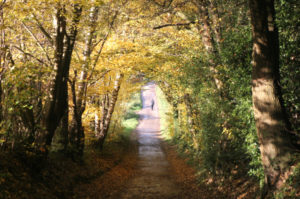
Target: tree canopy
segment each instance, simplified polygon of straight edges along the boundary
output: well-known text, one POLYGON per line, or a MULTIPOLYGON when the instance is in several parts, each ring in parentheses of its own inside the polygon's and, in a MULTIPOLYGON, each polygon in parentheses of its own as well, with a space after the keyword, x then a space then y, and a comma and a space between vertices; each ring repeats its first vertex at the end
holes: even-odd
POLYGON ((2 151, 30 151, 44 158, 54 151, 70 155, 75 159, 82 157, 85 147, 93 147, 101 150, 106 138, 116 125, 121 126, 119 119, 126 109, 125 105, 147 80, 156 82, 169 105, 165 135, 176 144, 181 151, 188 154, 199 164, 201 176, 206 180, 210 176, 229 177, 231 172, 245 167, 244 171, 262 185, 262 197, 270 196, 273 192, 282 188, 297 162, 297 155, 299 151, 300 109, 300 56, 299 5, 297 0, 251 0, 247 1, 227 0, 88 0, 1 0, 0 5, 0 126, 0 145, 2 151))

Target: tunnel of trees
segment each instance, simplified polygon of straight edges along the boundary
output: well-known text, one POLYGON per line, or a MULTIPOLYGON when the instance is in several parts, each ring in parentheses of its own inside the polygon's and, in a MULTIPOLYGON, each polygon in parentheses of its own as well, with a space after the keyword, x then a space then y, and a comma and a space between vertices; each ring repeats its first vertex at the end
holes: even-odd
MULTIPOLYGON (((36 157, 29 160, 45 161, 53 153, 59 153, 76 161, 81 159, 87 148, 94 148, 101 151, 108 135, 122 128, 120 117, 127 109, 126 104, 145 82, 155 80, 170 106, 167 116, 168 127, 166 133, 170 140, 181 150, 189 154, 193 161, 198 163, 199 172, 206 178, 215 177, 229 178, 232 172, 242 170, 256 182, 261 184, 261 198, 272 197, 272 194, 284 187, 290 190, 294 182, 300 179, 299 174, 300 126, 300 6, 297 0, 135 0, 0 0, 0 147, 1 158, 7 158, 16 153, 36 157)), ((0 168, 0 187, 5 175, 5 169, 0 168)))

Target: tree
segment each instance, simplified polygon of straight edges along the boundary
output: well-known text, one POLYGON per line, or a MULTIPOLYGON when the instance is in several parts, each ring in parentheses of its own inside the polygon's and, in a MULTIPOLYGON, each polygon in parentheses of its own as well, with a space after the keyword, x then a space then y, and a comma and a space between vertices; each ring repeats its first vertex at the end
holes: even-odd
POLYGON ((81 67, 81 71, 79 81, 77 88, 77 94, 75 85, 77 76, 77 74, 75 74, 74 80, 71 84, 71 88, 73 97, 73 114, 72 121, 70 125, 70 144, 72 145, 72 149, 77 151, 80 156, 83 154, 84 146, 84 130, 82 124, 82 115, 85 110, 85 103, 86 105, 85 99, 87 88, 87 81, 88 71, 90 68, 91 56, 95 38, 96 26, 98 17, 99 7, 94 5, 92 5, 90 9, 89 17, 88 22, 88 27, 86 33, 84 44, 83 63, 81 67))
POLYGON ((45 150, 48 151, 51 145, 54 134, 61 120, 65 114, 68 114, 68 83, 69 73, 73 50, 76 39, 77 33, 77 26, 79 22, 82 10, 81 5, 75 3, 73 6, 73 18, 69 28, 69 33, 68 30, 67 22, 65 17, 66 13, 65 5, 59 2, 57 4, 55 18, 56 16, 55 25, 56 33, 53 41, 55 49, 54 53, 55 65, 56 72, 51 91, 51 95, 46 112, 45 125, 47 132, 45 136, 45 150))
MULTIPOLYGON (((72 148, 76 150, 81 154, 83 153, 84 143, 84 131, 82 123, 82 116, 85 110, 86 103, 86 99, 87 87, 89 83, 88 80, 93 76, 100 57, 106 43, 110 35, 118 15, 118 11, 116 11, 112 8, 109 9, 107 15, 109 15, 103 18, 108 21, 107 31, 104 36, 97 41, 97 35, 99 26, 97 26, 97 22, 102 22, 99 20, 99 12, 104 12, 104 9, 107 9, 107 6, 111 7, 112 2, 110 2, 106 5, 101 7, 95 2, 92 3, 89 13, 88 11, 87 28, 86 33, 84 38, 83 63, 81 66, 81 70, 78 84, 77 85, 77 90, 75 86, 77 76, 75 75, 72 87, 73 99, 73 111, 72 120, 70 128, 70 141, 73 146, 72 148), (95 53, 97 44, 101 44, 99 50, 95 53), (111 19, 110 20, 110 15, 113 15, 111 19), (95 55, 93 60, 93 52, 95 55)), ((99 79, 104 76, 109 72, 109 69, 103 69, 102 74, 99 74, 99 79)))
POLYGON ((95 143, 97 148, 98 148, 102 149, 106 137, 109 130, 111 120, 118 97, 119 92, 124 75, 122 74, 117 73, 113 84, 113 90, 112 90, 110 95, 106 94, 105 95, 102 102, 102 108, 101 121, 97 122, 100 127, 101 128, 97 127, 98 131, 94 133, 96 133, 96 139, 97 139, 95 143))
POLYGON ((4 73, 6 69, 7 65, 7 55, 9 54, 8 47, 6 43, 5 27, 4 29, 5 24, 4 17, 3 8, 5 5, 5 1, 2 1, 0 5, 0 27, 1 25, 0 34, 0 70, 1 68, 0 77, 0 122, 2 122, 3 118, 3 107, 2 103, 3 91, 2 84, 4 73))
POLYGON ((255 120, 260 146, 261 156, 265 174, 265 189, 263 193, 263 198, 267 193, 267 191, 272 191, 280 188, 283 184, 287 177, 286 173, 288 172, 290 167, 294 150, 292 145, 290 131, 289 133, 286 115, 282 100, 279 79, 279 54, 278 31, 275 22, 274 0, 250 0, 249 3, 250 7, 253 41, 253 64, 252 81, 253 105, 255 120))

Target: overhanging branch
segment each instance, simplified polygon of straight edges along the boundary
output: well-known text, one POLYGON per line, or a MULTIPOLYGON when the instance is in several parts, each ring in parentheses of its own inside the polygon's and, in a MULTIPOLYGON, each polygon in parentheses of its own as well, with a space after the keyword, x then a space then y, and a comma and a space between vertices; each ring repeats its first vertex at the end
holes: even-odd
POLYGON ((173 24, 175 23, 164 24, 159 26, 153 27, 154 30, 163 28, 171 26, 187 26, 191 24, 195 24, 197 22, 193 21, 192 22, 184 23, 177 23, 173 24))
POLYGON ((29 28, 24 22, 21 22, 24 27, 34 39, 37 43, 37 44, 42 50, 45 54, 47 58, 51 65, 53 65, 51 60, 46 50, 43 46, 41 42, 39 40, 29 28))
POLYGON ((47 66, 48 67, 50 66, 42 60, 27 52, 26 52, 20 48, 16 46, 13 46, 13 47, 23 53, 23 54, 33 58, 38 61, 38 62, 47 66))
POLYGON ((36 24, 38 27, 42 32, 51 44, 52 45, 54 45, 54 42, 51 36, 46 30, 43 26, 41 22, 40 22, 36 16, 36 15, 33 14, 34 18, 34 20, 35 20, 37 24, 36 24))

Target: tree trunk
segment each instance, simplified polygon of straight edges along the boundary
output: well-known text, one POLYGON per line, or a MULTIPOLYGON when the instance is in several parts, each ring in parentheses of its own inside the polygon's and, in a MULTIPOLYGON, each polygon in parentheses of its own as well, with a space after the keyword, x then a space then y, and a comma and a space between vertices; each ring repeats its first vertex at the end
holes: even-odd
POLYGON ((282 101, 279 83, 279 55, 278 32, 275 23, 275 19, 274 0, 249 0, 252 27, 253 41, 253 61, 252 81, 253 107, 259 141, 263 167, 264 167, 265 179, 265 188, 261 197, 265 197, 268 191, 273 191, 280 188, 285 181, 292 158, 293 148, 291 143, 290 134, 287 128, 287 120, 282 101))
POLYGON ((85 40, 85 46, 83 54, 84 55, 83 60, 83 65, 82 63, 80 78, 78 84, 77 93, 75 87, 75 80, 72 85, 73 101, 74 106, 73 109, 73 115, 70 130, 70 138, 71 148, 76 151, 78 155, 83 155, 84 145, 84 129, 82 125, 82 116, 85 110, 85 97, 87 89, 87 76, 90 64, 92 50, 93 48, 93 41, 95 37, 95 30, 98 12, 99 8, 93 6, 90 11, 90 19, 88 29, 85 40))
POLYGON ((212 30, 211 26, 209 13, 208 10, 208 5, 209 7, 207 0, 198 0, 196 4, 198 8, 199 14, 199 19, 202 23, 202 27, 200 27, 201 34, 203 43, 208 53, 213 53, 215 52, 214 41, 212 34, 212 30))
POLYGON ((197 133, 197 132, 196 118, 195 118, 197 114, 194 114, 194 110, 192 106, 193 102, 193 101, 190 95, 189 94, 185 94, 184 97, 184 102, 187 108, 187 118, 189 130, 191 132, 193 141, 193 148, 197 150, 199 144, 196 137, 197 133))
POLYGON ((110 123, 112 115, 114 111, 114 108, 118 98, 118 95, 120 88, 123 76, 123 74, 118 74, 114 83, 114 88, 111 95, 111 98, 109 102, 109 106, 107 110, 107 113, 103 119, 103 121, 101 121, 103 125, 101 129, 100 127, 100 132, 97 133, 96 137, 97 139, 96 144, 98 148, 102 149, 106 137, 109 130, 110 123))
POLYGON ((51 145, 54 134, 58 126, 68 107, 68 87, 67 83, 69 76, 69 70, 74 46, 77 34, 77 27, 79 20, 81 14, 82 8, 75 4, 74 7, 74 16, 72 24, 70 26, 70 32, 67 36, 67 22, 65 17, 66 11, 63 5, 58 4, 56 16, 56 26, 55 49, 55 65, 56 73, 53 85, 52 86, 50 101, 47 108, 45 123, 46 128, 45 145, 44 149, 47 153, 51 145))
POLYGON ((83 109, 82 105, 83 103, 83 99, 86 91, 87 83, 87 75, 89 68, 93 46, 93 41, 95 37, 96 25, 99 7, 92 7, 90 13, 90 18, 89 25, 85 40, 85 48, 83 54, 84 55, 83 60, 84 63, 82 64, 80 78, 78 86, 77 95, 77 106, 81 109, 83 109))
MULTIPOLYGON (((58 127, 55 132, 55 136, 53 136, 57 138, 57 140, 55 139, 53 139, 57 141, 56 145, 57 144, 58 145, 56 149, 56 150, 64 153, 67 152, 69 141, 69 133, 68 129, 69 123, 68 118, 69 114, 68 113, 68 109, 66 109, 66 111, 61 120, 58 126, 58 127)), ((53 146, 52 147, 53 149, 53 146)))
POLYGON ((212 30, 209 13, 208 10, 209 4, 208 0, 198 0, 196 1, 196 5, 198 8, 199 16, 199 20, 202 24, 202 26, 198 27, 201 35, 203 44, 206 50, 209 57, 209 64, 210 64, 209 68, 216 87, 222 96, 222 91, 221 91, 223 84, 221 80, 219 79, 218 75, 218 71, 216 68, 216 63, 214 59, 218 58, 219 57, 218 52, 216 49, 215 42, 212 32, 212 30))
POLYGON ((100 123, 99 125, 100 120, 98 114, 98 112, 95 112, 94 119, 94 130, 95 134, 97 134, 95 133, 100 131, 100 123))
POLYGON ((218 4, 216 0, 211 0, 209 1, 212 21, 214 34, 215 36, 215 41, 216 49, 218 49, 218 53, 220 54, 221 52, 221 48, 220 44, 222 39, 221 25, 219 20, 220 16, 219 11, 218 4))
MULTIPOLYGON (((9 47, 7 44, 6 39, 5 25, 4 14, 4 10, 5 2, 1 2, 3 3, 0 6, 0 71, 1 69, 0 76, 0 124, 5 118, 5 113, 4 113, 6 110, 3 104, 5 98, 5 94, 6 90, 3 86, 6 70, 10 67, 11 67, 15 64, 9 47)), ((1 144, 1 148, 5 149, 7 146, 7 137, 4 136, 4 142, 0 143, 1 144)))
POLYGON ((107 117, 109 104, 109 98, 108 94, 105 94, 103 97, 102 101, 101 102, 101 116, 98 122, 98 131, 96 131, 96 137, 100 136, 99 134, 104 127, 105 118, 107 117))
POLYGON ((2 106, 3 100, 2 102, 3 97, 2 80, 3 82, 4 73, 6 66, 6 50, 7 46, 6 45, 5 38, 4 19, 3 6, 1 6, 0 9, 0 27, 1 25, 0 32, 0 69, 1 69, 0 76, 0 122, 2 122, 3 118, 3 104, 2 106))

